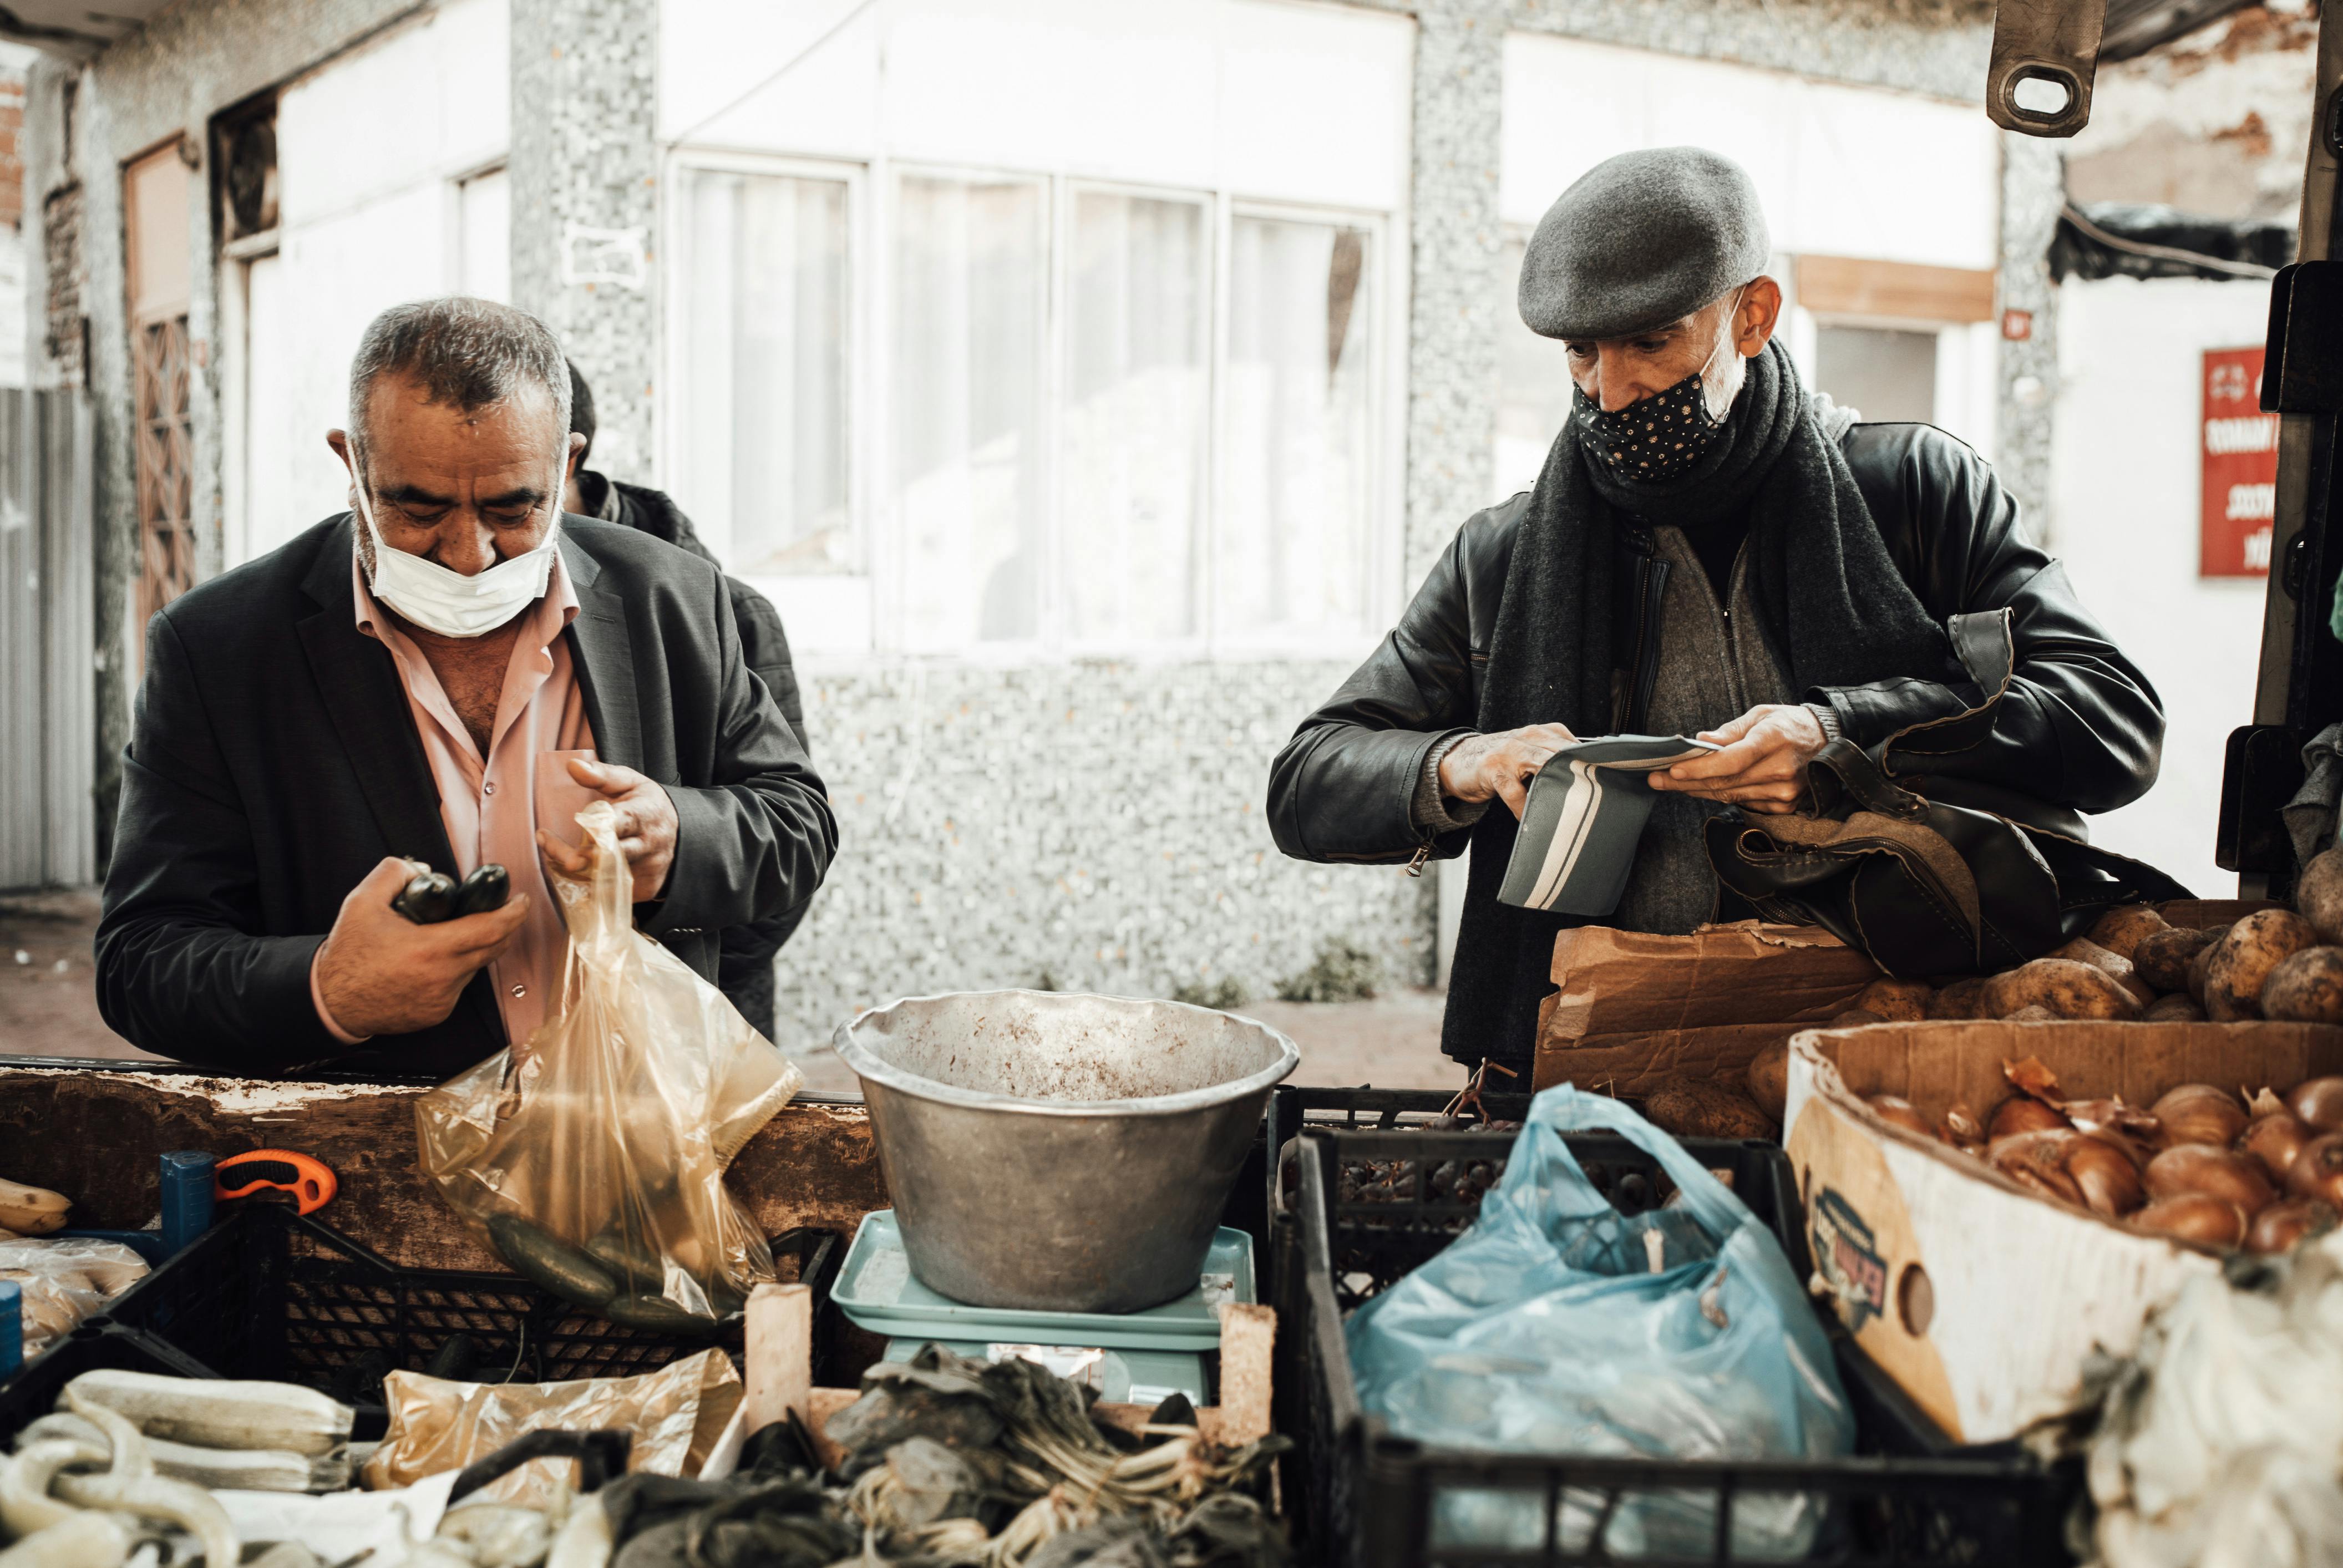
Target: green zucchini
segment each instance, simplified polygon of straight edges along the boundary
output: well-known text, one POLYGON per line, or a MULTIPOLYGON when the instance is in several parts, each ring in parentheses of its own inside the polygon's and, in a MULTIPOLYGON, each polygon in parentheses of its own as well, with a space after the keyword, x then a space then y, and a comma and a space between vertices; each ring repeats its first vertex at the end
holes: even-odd
POLYGON ((613 1298, 599 1309, 608 1322, 625 1326, 679 1335, 713 1335, 719 1327, 718 1321, 689 1312, 659 1295, 638 1294, 613 1298))
POLYGON ((586 1251, 592 1259, 634 1288, 657 1287, 663 1282, 665 1272, 663 1263, 655 1254, 618 1230, 600 1232, 587 1243, 586 1251))
POLYGON ((517 1215, 502 1213, 490 1217, 487 1226, 497 1251, 516 1271, 559 1297, 583 1307, 600 1309, 618 1292, 618 1282, 591 1258, 517 1215))

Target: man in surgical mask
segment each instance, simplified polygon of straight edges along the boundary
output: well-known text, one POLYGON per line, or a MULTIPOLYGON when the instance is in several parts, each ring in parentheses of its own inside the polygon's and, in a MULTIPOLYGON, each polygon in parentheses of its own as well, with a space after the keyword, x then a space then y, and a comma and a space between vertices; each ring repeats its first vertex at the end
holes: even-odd
POLYGON ((449 298, 393 308, 368 327, 353 364, 348 425, 327 438, 348 473, 351 507, 266 557, 196 588, 153 618, 97 944, 100 1009, 117 1032, 158 1054, 270 1074, 312 1067, 443 1077, 533 1033, 558 1013, 567 935, 545 869, 584 871, 576 812, 596 799, 615 807, 639 926, 707 978, 715 974, 719 930, 801 903, 825 873, 837 834, 821 784, 763 686, 747 673, 723 579, 709 563, 628 529, 560 513, 564 484, 580 440, 568 430, 569 373, 552 333, 524 313, 484 301, 449 298), (490 863, 506 868, 515 891, 503 908, 425 925, 393 909, 413 859, 458 879, 490 863))
POLYGON ((1668 934, 1748 912, 1727 906, 1705 854, 1705 819, 1728 809, 1778 815, 1796 809, 1812 758, 1840 737, 1869 749, 1906 726, 1963 711, 1977 700, 1944 630, 1952 615, 2012 609, 2017 674, 1990 740, 1961 763, 1979 784, 2091 812, 2126 804, 2154 782, 2164 719, 2149 684, 2082 608, 2058 566, 2029 542, 1990 467, 1962 443, 1924 424, 1866 425, 1808 389, 1775 335, 1784 309, 1764 213, 1747 173, 1718 153, 1678 146, 1623 154, 1597 166, 1556 200, 1528 243, 1518 296, 1524 323, 1557 343, 1555 371, 1574 383, 1574 407, 1534 489, 1474 516, 1453 536, 1392 635, 1322 709, 1306 718, 1272 770, 1270 823, 1282 849, 1304 859, 1412 862, 1473 852, 1449 988, 1443 1050, 1465 1065, 1494 1059, 1527 1081, 1557 934, 1573 919, 1496 900, 1529 785, 1550 757, 1575 737, 1696 734, 1720 749, 1650 776, 1660 795, 1609 926, 1668 934))

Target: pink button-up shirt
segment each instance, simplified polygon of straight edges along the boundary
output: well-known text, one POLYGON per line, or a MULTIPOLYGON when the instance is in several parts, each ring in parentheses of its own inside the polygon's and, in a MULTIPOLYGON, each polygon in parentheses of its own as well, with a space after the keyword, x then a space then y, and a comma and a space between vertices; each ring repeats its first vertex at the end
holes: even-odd
MULTIPOLYGON (((568 942, 558 900, 547 884, 534 833, 539 822, 569 842, 578 840, 574 814, 598 796, 571 779, 564 763, 567 755, 592 758, 594 745, 565 631, 579 602, 557 550, 545 593, 528 612, 511 652, 485 759, 451 704, 422 649, 378 608, 354 554, 352 573, 357 631, 383 642, 394 657, 439 798, 440 814, 461 877, 487 862, 506 867, 514 890, 530 895, 529 913, 514 941, 489 970, 509 1041, 524 1044, 557 1005, 568 942)), ((359 1042, 337 1025, 316 991, 313 968, 313 995, 322 1022, 346 1044, 359 1042)))

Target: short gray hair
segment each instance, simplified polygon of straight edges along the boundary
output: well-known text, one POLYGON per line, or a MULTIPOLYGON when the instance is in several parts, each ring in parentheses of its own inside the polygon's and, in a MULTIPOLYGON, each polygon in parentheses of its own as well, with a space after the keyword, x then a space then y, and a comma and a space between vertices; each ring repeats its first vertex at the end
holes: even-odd
POLYGON ((533 316, 510 307, 475 297, 452 297, 400 305, 383 311, 367 327, 351 366, 347 429, 362 464, 368 448, 367 406, 374 382, 384 374, 399 374, 421 382, 433 404, 451 404, 467 413, 511 397, 525 380, 538 383, 553 400, 557 437, 566 443, 570 419, 570 375, 563 351, 554 332, 533 316))

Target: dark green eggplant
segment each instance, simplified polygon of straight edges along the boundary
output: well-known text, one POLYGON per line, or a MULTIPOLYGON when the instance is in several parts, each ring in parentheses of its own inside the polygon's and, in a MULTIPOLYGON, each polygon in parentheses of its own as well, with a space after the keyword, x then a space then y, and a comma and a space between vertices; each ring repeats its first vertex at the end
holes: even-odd
POLYGON ((461 918, 497 910, 507 901, 510 891, 510 879, 505 868, 495 864, 484 864, 466 877, 455 892, 453 918, 461 918))
POLYGON ((450 918, 454 911, 458 887, 453 879, 442 873, 427 871, 413 878, 392 901, 392 907, 410 921, 419 924, 438 923, 450 918))

